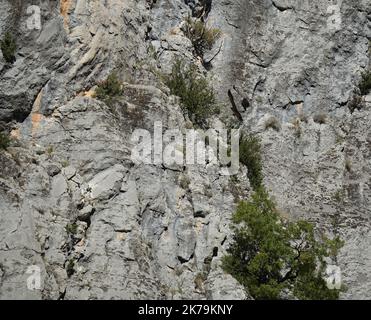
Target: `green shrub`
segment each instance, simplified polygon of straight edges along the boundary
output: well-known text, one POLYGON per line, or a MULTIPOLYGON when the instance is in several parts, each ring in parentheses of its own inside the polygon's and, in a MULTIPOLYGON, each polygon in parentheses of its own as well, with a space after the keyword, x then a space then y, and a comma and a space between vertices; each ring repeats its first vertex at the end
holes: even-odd
POLYGON ((193 20, 190 16, 186 20, 186 35, 191 41, 193 45, 197 55, 202 57, 205 50, 211 50, 215 43, 221 36, 221 32, 219 29, 215 28, 208 27, 205 23, 199 20, 193 20))
POLYGON ((185 190, 188 190, 191 182, 189 177, 186 175, 183 174, 179 177, 178 182, 180 187, 185 190))
POLYGON ((233 216, 233 222, 235 223, 233 240, 227 251, 228 253, 223 259, 223 269, 237 279, 255 299, 283 299, 282 293, 287 291, 297 299, 338 299, 340 290, 329 290, 324 279, 327 264, 324 260, 328 257, 335 259, 338 251, 344 244, 337 238, 330 240, 324 237, 320 240, 316 240, 314 226, 310 223, 305 221, 291 222, 284 221, 280 216, 273 201, 269 197, 268 193, 261 187, 252 197, 250 201, 241 202, 233 216))
POLYGON ((8 135, 4 133, 0 133, 0 149, 6 150, 10 145, 11 140, 10 139, 8 135))
POLYGON ((62 160, 61 163, 62 167, 65 168, 69 166, 69 161, 67 160, 62 160))
POLYGON ((75 235, 76 234, 77 234, 78 225, 75 223, 69 223, 68 225, 67 223, 66 229, 67 233, 75 235))
POLYGON ((165 82, 170 89, 172 94, 180 97, 183 109, 183 111, 187 112, 192 122, 197 124, 202 127, 206 125, 208 115, 217 113, 216 102, 213 89, 209 85, 208 81, 203 77, 198 74, 196 66, 192 64, 187 67, 178 59, 173 65, 171 74, 165 77, 165 82))
POLYGON ((106 80, 103 81, 99 83, 97 88, 95 91, 95 97, 109 105, 113 103, 117 98, 123 94, 122 85, 122 84, 118 77, 116 73, 111 73, 106 80))
POLYGON ((16 43, 14 39, 10 33, 8 31, 1 42, 1 50, 4 58, 6 62, 10 63, 14 63, 16 60, 15 56, 16 50, 16 43))
POLYGON ((367 95, 371 90, 371 71, 367 71, 362 74, 362 79, 359 85, 359 90, 360 88, 361 95, 367 95))
POLYGON ((333 198, 336 202, 336 203, 340 204, 338 203, 343 203, 344 201, 345 196, 346 198, 346 192, 342 189, 338 189, 340 190, 337 190, 333 196, 333 198))
POLYGON ((248 170, 248 176, 250 183, 255 190, 261 187, 263 182, 262 167, 261 153, 260 140, 256 137, 249 135, 249 136, 241 138, 239 146, 239 154, 240 162, 246 166, 248 170))
POLYGON ((46 149, 45 151, 46 153, 49 157, 53 155, 52 154, 54 153, 54 147, 53 145, 49 145, 46 149))
POLYGON ((75 272, 74 267, 75 269, 75 263, 73 259, 70 259, 66 264, 65 269, 66 267, 66 272, 68 277, 71 277, 74 273, 75 272))

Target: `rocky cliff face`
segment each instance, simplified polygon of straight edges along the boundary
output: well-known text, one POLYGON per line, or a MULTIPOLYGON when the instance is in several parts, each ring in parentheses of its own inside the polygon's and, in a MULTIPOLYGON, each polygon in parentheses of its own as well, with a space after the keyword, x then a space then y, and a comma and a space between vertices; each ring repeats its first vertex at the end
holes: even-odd
POLYGON ((230 241, 230 219, 238 198, 247 197, 252 191, 243 166, 236 177, 223 176, 213 167, 168 167, 164 165, 139 165, 132 162, 130 136, 137 127, 152 130, 155 121, 161 121, 164 127, 185 130, 192 125, 183 115, 177 98, 171 95, 157 74, 169 72, 176 57, 196 64, 216 90, 222 114, 210 118, 214 128, 233 125, 262 138, 265 185, 283 212, 293 219, 303 217, 315 223, 319 230, 329 234, 339 234, 345 242, 338 261, 347 290, 342 297, 346 299, 370 299, 371 273, 371 130, 371 96, 364 96, 363 108, 351 112, 348 107, 360 80, 361 72, 369 67, 371 4, 368 0, 350 1, 241 0, 237 1, 129 0, 80 0, 35 1, 41 10, 41 30, 29 30, 27 9, 34 1, 0 1, 0 35, 9 30, 16 35, 18 47, 15 64, 9 65, 0 57, 0 127, 9 131, 13 138, 12 146, 0 153, 0 298, 89 299, 223 299, 243 299, 247 296, 236 281, 220 269, 220 260, 230 241), (205 52, 203 64, 195 55, 192 44, 183 31, 183 20, 193 13, 222 31, 222 36, 212 50, 205 52), (109 75, 114 69, 124 83, 124 95, 112 107, 92 97, 95 85, 109 75), (41 267, 42 289, 32 291, 27 289, 28 266, 41 267), (228 91, 234 97, 242 122, 233 116, 228 91))

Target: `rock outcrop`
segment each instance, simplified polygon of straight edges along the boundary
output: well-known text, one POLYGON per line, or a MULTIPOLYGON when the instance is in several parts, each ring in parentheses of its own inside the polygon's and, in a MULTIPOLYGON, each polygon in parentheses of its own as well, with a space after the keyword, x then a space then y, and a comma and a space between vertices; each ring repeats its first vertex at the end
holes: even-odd
POLYGON ((161 164, 133 164, 131 135, 137 127, 153 132, 155 121, 161 121, 164 128, 187 130, 192 124, 184 117, 178 98, 172 96, 159 75, 170 71, 176 57, 195 64, 215 88, 222 113, 209 119, 214 127, 240 127, 243 132, 251 132, 261 137, 263 149, 264 183, 282 211, 292 219, 304 218, 313 222, 321 232, 340 235, 345 244, 338 259, 347 291, 342 294, 343 299, 370 299, 371 273, 371 96, 363 97, 363 108, 355 110, 349 108, 363 71, 369 68, 371 28, 371 4, 368 0, 318 1, 272 0, 204 1, 158 0, 118 0, 104 1, 80 0, 40 1, 42 28, 30 30, 26 23, 30 16, 27 9, 34 1, 2 0, 0 8, 0 35, 9 30, 16 35, 18 49, 15 63, 10 65, 0 56, 0 129, 8 130, 13 138, 12 146, 5 151, 0 150, 0 299, 242 299, 249 298, 237 281, 222 271, 219 265, 231 239, 230 219, 238 199, 250 196, 251 190, 244 166, 235 177, 224 176, 212 166, 169 167, 161 164), (183 25, 188 15, 192 15, 221 30, 223 37, 202 57, 196 57, 192 42, 185 36, 183 25), (96 84, 104 79, 115 70, 123 84, 123 95, 114 104, 107 104, 93 97, 96 84), (40 290, 29 290, 30 265, 40 268, 42 282, 40 290), (231 95, 241 120, 231 110, 231 95))

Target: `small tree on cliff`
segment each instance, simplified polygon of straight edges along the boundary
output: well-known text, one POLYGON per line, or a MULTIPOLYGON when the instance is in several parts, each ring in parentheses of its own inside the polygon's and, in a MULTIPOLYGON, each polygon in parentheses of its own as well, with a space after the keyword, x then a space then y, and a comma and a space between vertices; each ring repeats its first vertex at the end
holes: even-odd
POLYGON ((96 90, 94 96, 98 99, 104 102, 108 105, 111 105, 119 97, 123 94, 122 84, 117 75, 114 71, 113 73, 112 73, 108 76, 106 80, 99 82, 96 90))
POLYGON ((340 290, 330 290, 324 279, 326 267, 325 257, 335 257, 342 243, 338 238, 331 240, 324 237, 320 240, 316 240, 315 236, 314 227, 311 223, 305 221, 291 222, 284 221, 279 215, 274 203, 262 187, 252 197, 251 201, 241 202, 233 218, 235 232, 232 243, 228 250, 228 255, 224 257, 223 264, 224 270, 236 278, 255 299, 281 299, 283 291, 289 292, 298 299, 320 300, 325 299, 338 299, 340 290))

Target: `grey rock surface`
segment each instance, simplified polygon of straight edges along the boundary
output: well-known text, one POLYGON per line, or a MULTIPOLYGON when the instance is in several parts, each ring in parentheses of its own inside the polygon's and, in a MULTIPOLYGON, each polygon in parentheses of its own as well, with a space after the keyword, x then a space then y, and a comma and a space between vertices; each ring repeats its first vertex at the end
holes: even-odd
POLYGON ((164 128, 187 129, 191 124, 184 116, 177 97, 171 96, 158 74, 169 72, 176 57, 196 63, 202 73, 210 79, 221 106, 221 115, 210 120, 217 126, 241 126, 241 131, 254 133, 261 136, 263 147, 264 182, 280 209, 293 219, 304 218, 314 222, 319 230, 331 235, 338 234, 346 241, 338 259, 347 291, 341 295, 343 299, 371 299, 371 131, 371 96, 364 97, 364 108, 351 112, 347 107, 359 82, 361 72, 370 67, 371 5, 368 0, 343 0, 330 11, 328 1, 258 0, 212 1, 211 11, 204 11, 199 1, 164 0, 113 0, 109 1, 71 0, 41 2, 42 30, 29 30, 26 25, 28 1, 0 0, 0 35, 9 30, 17 36, 17 61, 12 65, 6 64, 0 53, 0 128, 11 132, 14 141, 7 151, 0 150, 0 299, 244 299, 249 297, 238 283, 219 267, 231 239, 230 220, 238 198, 248 197, 252 191, 243 166, 233 180, 212 167, 193 166, 189 167, 135 164, 131 158, 131 134, 137 127, 153 131, 154 121, 161 121, 164 128), (192 13, 203 17, 209 25, 220 28, 222 36, 211 51, 205 53, 206 69, 182 30, 185 17, 192 13), (116 71, 124 85, 123 96, 109 106, 93 97, 96 84, 106 78, 112 71, 116 71), (30 266, 37 266, 42 286, 34 291, 28 288, 28 278, 36 272, 30 266), (242 124, 233 116, 227 90, 232 93, 243 119, 242 124), (273 128, 269 125, 273 120, 279 124, 273 128))

